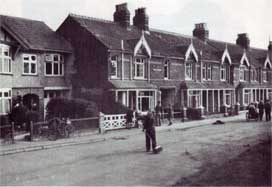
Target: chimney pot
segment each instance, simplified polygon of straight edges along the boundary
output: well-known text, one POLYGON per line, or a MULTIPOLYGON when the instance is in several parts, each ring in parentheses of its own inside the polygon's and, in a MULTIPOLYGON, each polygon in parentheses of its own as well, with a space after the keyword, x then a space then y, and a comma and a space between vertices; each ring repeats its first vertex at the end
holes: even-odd
POLYGON ((143 8, 139 8, 135 10, 135 15, 133 19, 133 25, 137 27, 142 30, 148 31, 149 29, 149 18, 147 14, 146 13, 146 8, 142 7, 143 8))
POLYGON ((236 44, 239 45, 244 48, 247 49, 250 47, 250 41, 247 33, 240 33, 240 35, 239 33, 236 41, 236 44))
POLYGON ((198 23, 196 24, 195 25, 195 29, 193 31, 193 36, 198 38, 204 41, 206 41, 209 37, 209 30, 207 28, 207 24, 205 23, 198 23))
POLYGON ((120 25, 125 27, 129 27, 130 23, 130 13, 127 7, 127 3, 124 3, 116 5, 116 9, 113 16, 114 16, 114 22, 116 22, 120 24, 120 25))

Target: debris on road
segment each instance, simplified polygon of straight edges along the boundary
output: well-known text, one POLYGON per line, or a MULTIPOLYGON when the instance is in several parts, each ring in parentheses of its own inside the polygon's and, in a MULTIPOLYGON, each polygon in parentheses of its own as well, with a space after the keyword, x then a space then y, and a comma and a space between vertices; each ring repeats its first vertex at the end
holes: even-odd
POLYGON ((226 123, 220 120, 216 120, 213 124, 214 125, 221 125, 226 123))

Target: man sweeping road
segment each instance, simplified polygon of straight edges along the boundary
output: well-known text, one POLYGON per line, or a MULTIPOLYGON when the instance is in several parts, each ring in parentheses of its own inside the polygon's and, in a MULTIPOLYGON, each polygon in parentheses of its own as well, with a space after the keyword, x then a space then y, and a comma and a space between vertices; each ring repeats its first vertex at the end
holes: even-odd
POLYGON ((150 110, 147 114, 147 116, 145 118, 143 127, 143 131, 145 131, 146 143, 146 152, 150 152, 150 148, 152 143, 152 149, 153 153, 158 153, 163 150, 161 146, 157 146, 156 139, 156 133, 154 125, 154 117, 152 112, 150 110))

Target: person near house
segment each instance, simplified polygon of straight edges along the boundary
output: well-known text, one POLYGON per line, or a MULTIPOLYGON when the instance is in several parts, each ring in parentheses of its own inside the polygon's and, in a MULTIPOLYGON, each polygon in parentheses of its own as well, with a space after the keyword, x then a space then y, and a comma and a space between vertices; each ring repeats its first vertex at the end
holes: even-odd
POLYGON ((146 150, 148 153, 151 149, 151 144, 152 146, 152 150, 154 153, 156 146, 156 133, 154 123, 155 120, 154 119, 153 113, 150 110, 145 117, 143 127, 143 131, 145 131, 146 146, 146 150))
POLYGON ((133 118, 133 111, 130 107, 127 111, 126 116, 126 126, 128 129, 132 128, 133 118))
POLYGON ((254 103, 250 103, 248 106, 248 113, 251 117, 249 118, 258 118, 258 113, 254 103))
POLYGON ((169 122, 168 126, 172 125, 173 111, 172 105, 170 104, 169 103, 167 110, 167 118, 169 122))
POLYGON ((161 103, 159 100, 155 108, 155 114, 156 126, 161 126, 161 120, 162 108, 161 103))
POLYGON ((263 101, 260 101, 258 105, 259 113, 259 120, 262 121, 264 110, 264 105, 263 101))
POLYGON ((271 105, 269 101, 270 100, 266 100, 266 102, 264 106, 266 118, 266 121, 271 121, 271 105))

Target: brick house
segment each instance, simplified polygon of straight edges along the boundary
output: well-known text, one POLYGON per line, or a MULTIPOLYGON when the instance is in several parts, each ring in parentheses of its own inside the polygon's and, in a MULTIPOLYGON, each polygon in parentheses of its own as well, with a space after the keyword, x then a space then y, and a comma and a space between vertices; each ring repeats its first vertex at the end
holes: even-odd
POLYGON ((271 97, 271 45, 269 50, 257 49, 242 45, 249 39, 240 34, 236 44, 232 44, 209 39, 209 31, 204 23, 196 24, 193 33, 193 37, 149 28, 149 18, 144 7, 137 9, 133 18, 133 24, 130 23, 130 12, 126 3, 116 6, 112 21, 70 14, 56 31, 73 44, 76 59, 75 64, 78 74, 78 78, 76 92, 81 92, 87 89, 101 89, 106 97, 113 97, 116 101, 140 111, 153 110, 157 101, 161 101, 163 106, 173 105, 175 109, 186 108, 202 108, 208 113, 220 113, 224 108, 232 106, 238 102, 245 105, 252 101, 258 101, 265 98, 271 97), (252 93, 249 97, 248 90, 252 93))
POLYGON ((36 21, 22 18, 6 16, 0 15, 0 115, 5 115, 10 111, 13 98, 21 97, 24 104, 28 109, 32 109, 33 105, 36 105, 36 109, 40 111, 42 117, 45 110, 45 107, 50 98, 59 96, 70 97, 71 87, 70 79, 73 65, 72 46, 64 38, 53 31, 44 23, 40 21, 36 21))

